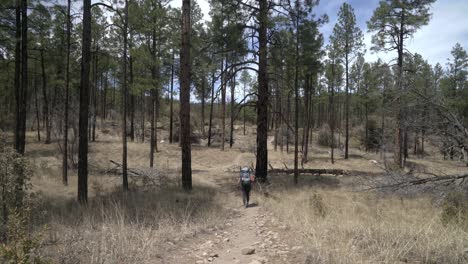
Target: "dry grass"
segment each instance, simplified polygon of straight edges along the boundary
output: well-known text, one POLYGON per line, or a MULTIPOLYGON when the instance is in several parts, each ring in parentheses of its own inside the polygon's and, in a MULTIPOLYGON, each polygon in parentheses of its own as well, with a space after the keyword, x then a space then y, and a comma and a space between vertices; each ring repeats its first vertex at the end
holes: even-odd
POLYGON ((211 227, 222 224, 229 212, 221 205, 227 203, 211 188, 204 186, 195 186, 194 191, 190 194, 181 191, 179 187, 172 187, 162 190, 157 190, 146 192, 136 191, 125 193, 117 191, 98 196, 92 199, 87 207, 81 207, 71 199, 59 203, 56 199, 50 200, 46 197, 39 198, 42 203, 36 208, 36 222, 37 226, 45 224, 50 227, 45 241, 47 246, 43 247, 44 255, 58 263, 152 263, 172 248, 170 243, 174 243, 211 227))
MULTIPOLYGON (((35 200, 38 204, 35 210, 35 223, 37 227, 48 225, 43 253, 57 263, 157 263, 167 261, 168 251, 174 250, 174 254, 181 254, 180 240, 223 223, 229 214, 234 202, 216 183, 229 180, 228 171, 235 170, 241 165, 250 165, 255 159, 255 135, 249 131, 246 137, 239 130, 233 149, 207 148, 203 146, 192 146, 192 166, 194 174, 194 191, 190 194, 183 192, 176 182, 180 174, 180 151, 177 144, 159 143, 160 152, 156 153, 156 167, 171 179, 167 188, 156 188, 144 192, 134 183, 132 192, 125 194, 120 192, 121 178, 105 172, 112 166, 109 160, 121 161, 121 147, 118 133, 98 134, 98 142, 90 144, 90 172, 89 181, 90 203, 87 208, 80 207, 75 201, 76 193, 76 172, 71 170, 68 188, 61 184, 61 158, 56 144, 45 145, 35 142, 34 134, 28 133, 27 155, 36 166, 35 175, 32 180, 34 191, 41 193, 35 200)), ((344 186, 357 179, 351 178, 301 176, 300 181, 302 188, 288 188, 287 184, 293 181, 290 177, 284 177, 279 180, 272 176, 273 184, 280 188, 272 190, 271 195, 280 199, 263 199, 262 206, 276 214, 295 231, 303 235, 302 240, 312 263, 463 263, 463 249, 468 241, 468 233, 453 225, 444 225, 440 217, 442 209, 432 204, 429 197, 406 199, 395 197, 380 197, 374 194, 349 192, 344 186)), ((304 168, 333 168, 376 173, 383 173, 381 169, 368 160, 377 160, 381 163, 377 154, 371 154, 352 148, 350 160, 344 160, 340 151, 336 152, 337 162, 332 165, 329 160, 328 148, 319 147, 315 144, 311 146, 310 159, 304 168)), ((410 160, 428 172, 454 174, 466 171, 462 163, 451 161, 442 161, 435 154, 422 160, 416 159, 410 160)), ((128 143, 128 160, 130 168, 146 168, 148 164, 149 143, 128 143)), ((293 152, 273 152, 273 146, 269 145, 269 161, 275 169, 293 165, 293 152)), ((162 131, 158 139, 163 139, 167 133, 162 131)))
POLYGON ((274 192, 281 199, 266 199, 263 204, 290 225, 296 231, 303 234, 303 242, 309 255, 310 263, 397 263, 401 262, 418 263, 466 263, 463 254, 464 246, 468 241, 468 234, 459 227, 452 225, 444 225, 441 220, 441 209, 434 206, 428 198, 406 199, 391 197, 382 198, 370 193, 355 193, 340 189, 328 190, 313 188, 301 188, 274 192))

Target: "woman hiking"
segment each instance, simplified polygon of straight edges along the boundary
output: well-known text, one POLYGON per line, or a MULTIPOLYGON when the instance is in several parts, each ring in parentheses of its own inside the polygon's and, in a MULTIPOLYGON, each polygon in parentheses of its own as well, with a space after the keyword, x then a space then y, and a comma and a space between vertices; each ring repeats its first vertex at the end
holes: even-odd
POLYGON ((249 206, 249 202, 251 186, 253 183, 255 179, 254 175, 253 170, 247 167, 244 167, 240 169, 239 182, 242 192, 243 200, 243 204, 246 208, 249 206))

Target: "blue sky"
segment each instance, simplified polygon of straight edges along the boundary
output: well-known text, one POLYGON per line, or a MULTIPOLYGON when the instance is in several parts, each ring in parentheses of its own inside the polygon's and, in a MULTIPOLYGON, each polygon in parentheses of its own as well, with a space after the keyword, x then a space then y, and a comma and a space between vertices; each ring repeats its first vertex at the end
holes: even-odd
MULTIPOLYGON (((407 48, 410 52, 421 54, 429 63, 434 64, 438 62, 444 66, 450 56, 450 52, 453 46, 458 42, 467 50, 468 40, 468 1, 458 0, 438 0, 431 7, 432 17, 429 23, 414 34, 413 38, 408 41, 407 48)), ((367 51, 366 56, 366 60, 373 61, 380 57, 382 59, 387 62, 393 59, 396 55, 393 53, 386 54, 382 52, 372 54, 370 50, 371 44, 371 33, 367 33, 367 27, 366 23, 372 15, 374 10, 378 6, 379 0, 351 0, 347 2, 353 6, 358 24, 364 34, 365 43, 367 51)), ((321 31, 325 36, 327 40, 337 19, 337 15, 340 5, 346 1, 340 0, 322 0, 316 10, 317 14, 327 13, 330 19, 329 23, 323 27, 321 31)))
MULTIPOLYGON (((407 44, 407 48, 410 52, 421 54, 429 63, 434 64, 438 62, 445 66, 447 58, 451 57, 450 51, 454 45, 458 42, 466 49, 468 44, 468 1, 464 0, 438 0, 432 6, 431 11, 433 15, 428 25, 421 28, 407 44)), ((368 33, 366 23, 370 19, 380 0, 321 0, 319 5, 315 10, 317 16, 326 13, 329 17, 329 23, 322 27, 321 31, 324 35, 327 43, 330 34, 337 19, 337 14, 342 3, 347 2, 353 6, 358 23, 364 35, 367 52, 365 57, 367 61, 375 61, 378 57, 386 62, 390 62, 396 55, 392 53, 386 54, 382 52, 372 54, 370 50, 372 33, 368 33)), ((209 20, 209 5, 207 0, 197 0, 204 14, 204 18, 209 20)), ((182 1, 176 0, 171 4, 178 7, 182 1)))

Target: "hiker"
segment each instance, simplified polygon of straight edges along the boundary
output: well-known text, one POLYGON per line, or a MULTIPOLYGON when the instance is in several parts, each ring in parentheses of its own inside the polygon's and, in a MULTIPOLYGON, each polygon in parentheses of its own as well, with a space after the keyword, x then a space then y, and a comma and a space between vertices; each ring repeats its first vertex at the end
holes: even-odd
POLYGON ((255 179, 255 177, 253 173, 253 170, 247 167, 244 167, 240 169, 239 183, 242 191, 243 199, 243 205, 247 208, 249 204, 249 202, 251 186, 255 179))

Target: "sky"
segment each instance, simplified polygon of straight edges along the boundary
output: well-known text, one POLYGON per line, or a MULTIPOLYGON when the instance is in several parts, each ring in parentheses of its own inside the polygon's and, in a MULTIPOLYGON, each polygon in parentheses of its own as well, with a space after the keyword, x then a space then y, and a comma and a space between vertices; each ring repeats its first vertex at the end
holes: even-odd
MULTIPOLYGON (((431 64, 440 63, 443 67, 447 63, 447 59, 451 57, 450 51, 458 41, 467 51, 468 47, 468 0, 438 0, 431 6, 432 17, 429 24, 419 29, 407 43, 407 49, 412 53, 419 53, 431 64)), ((372 53, 370 50, 372 33, 368 33, 366 22, 370 19, 380 0, 321 0, 319 5, 315 9, 316 15, 327 14, 329 17, 329 23, 321 27, 321 32, 324 34, 326 43, 337 20, 337 14, 343 2, 347 2, 354 8, 357 21, 359 26, 364 34, 365 49, 367 50, 365 57, 366 61, 374 61, 380 58, 386 62, 391 62, 396 56, 396 52, 384 54, 384 52, 372 53)), ((197 0, 202 10, 205 20, 210 20, 208 0, 197 0)), ((180 6, 182 1, 176 0, 170 4, 174 6, 180 6)))

